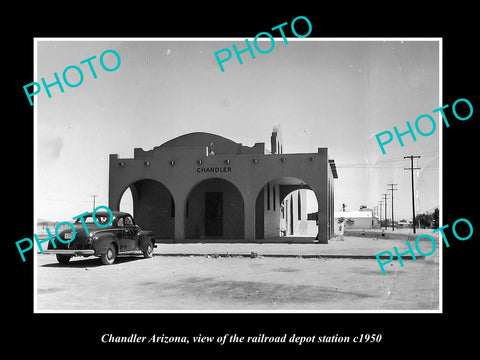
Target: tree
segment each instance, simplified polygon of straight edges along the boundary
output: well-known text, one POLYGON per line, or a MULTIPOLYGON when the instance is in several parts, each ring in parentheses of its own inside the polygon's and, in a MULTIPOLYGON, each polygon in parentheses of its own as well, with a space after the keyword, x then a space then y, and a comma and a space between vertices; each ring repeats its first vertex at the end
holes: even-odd
POLYGON ((417 214, 415 218, 416 223, 419 224, 420 227, 425 228, 438 228, 439 224, 439 211, 436 207, 432 213, 427 213, 417 214))
POLYGON ((436 229, 439 227, 439 209, 437 208, 435 208, 433 214, 433 228, 436 229))

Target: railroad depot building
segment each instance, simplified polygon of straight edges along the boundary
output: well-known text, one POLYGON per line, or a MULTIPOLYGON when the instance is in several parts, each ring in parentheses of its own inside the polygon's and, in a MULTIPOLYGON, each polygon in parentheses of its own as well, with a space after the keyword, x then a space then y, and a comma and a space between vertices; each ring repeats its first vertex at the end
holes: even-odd
POLYGON ((334 235, 334 180, 337 176, 334 160, 329 160, 327 148, 321 148, 315 153, 284 154, 279 126, 275 127, 271 137, 270 148, 267 153, 263 142, 249 147, 215 134, 196 132, 180 136, 148 151, 135 147, 133 158, 119 158, 117 154, 111 154, 109 161, 109 209, 120 210, 120 204, 123 194, 129 188, 132 195, 134 219, 142 229, 152 230, 158 242, 194 242, 223 241, 248 242, 289 241, 288 237, 297 233, 307 221, 305 196, 291 192, 301 189, 311 189, 315 195, 318 205, 318 221, 314 223, 314 230, 318 229, 318 243, 327 243, 334 235))

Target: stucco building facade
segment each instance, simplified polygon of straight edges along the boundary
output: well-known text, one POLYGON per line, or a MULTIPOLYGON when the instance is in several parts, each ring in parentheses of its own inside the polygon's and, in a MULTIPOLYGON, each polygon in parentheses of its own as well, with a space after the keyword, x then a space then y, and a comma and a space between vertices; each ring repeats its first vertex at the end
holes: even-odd
POLYGON ((109 169, 109 207, 113 210, 120 210, 120 201, 126 189, 130 189, 133 200, 133 214, 139 226, 154 231, 157 241, 173 242, 200 241, 205 242, 212 241, 265 242, 282 239, 281 224, 290 224, 294 229, 293 216, 286 220, 288 214, 282 202, 293 190, 310 189, 315 193, 318 205, 318 243, 327 243, 334 234, 334 180, 337 174, 334 161, 328 158, 327 148, 321 148, 315 153, 284 154, 280 131, 275 127, 270 140, 270 149, 266 151, 264 142, 249 147, 215 134, 197 132, 180 136, 148 151, 135 147, 133 158, 120 158, 115 154, 110 154, 109 169))

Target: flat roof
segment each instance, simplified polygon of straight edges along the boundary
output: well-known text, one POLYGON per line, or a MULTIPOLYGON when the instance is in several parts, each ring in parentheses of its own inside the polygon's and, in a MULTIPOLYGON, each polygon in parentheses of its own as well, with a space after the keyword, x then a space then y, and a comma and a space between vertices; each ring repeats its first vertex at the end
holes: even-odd
POLYGON ((345 217, 350 218, 372 218, 373 216, 372 212, 370 211, 347 211, 343 212, 335 212, 334 215, 335 218, 345 217))

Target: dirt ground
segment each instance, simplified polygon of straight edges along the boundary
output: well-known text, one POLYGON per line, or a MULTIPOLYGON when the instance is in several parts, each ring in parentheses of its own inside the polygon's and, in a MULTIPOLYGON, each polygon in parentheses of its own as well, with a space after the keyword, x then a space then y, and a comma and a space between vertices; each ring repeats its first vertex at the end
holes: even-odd
POLYGON ((347 259, 276 257, 261 257, 164 256, 156 248, 154 258, 148 259, 138 256, 121 256, 113 265, 105 266, 95 257, 72 259, 68 265, 59 265, 54 255, 37 255, 36 311, 42 312, 69 311, 176 311, 239 311, 273 311, 374 310, 439 310, 439 289, 438 256, 432 256, 417 260, 405 260, 405 266, 401 267, 397 260, 388 265, 387 273, 383 276, 375 259, 347 259))

